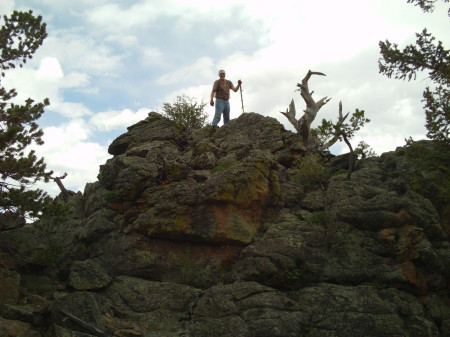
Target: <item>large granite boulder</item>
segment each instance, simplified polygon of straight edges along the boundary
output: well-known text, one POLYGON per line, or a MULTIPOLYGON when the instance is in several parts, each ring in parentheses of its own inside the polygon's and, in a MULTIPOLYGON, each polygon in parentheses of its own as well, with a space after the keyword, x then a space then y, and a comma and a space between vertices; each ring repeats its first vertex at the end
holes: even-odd
POLYGON ((77 211, 64 221, 30 224, 0 232, 0 335, 65 337, 108 336, 133 337, 182 336, 238 336, 242 337, 303 336, 355 337, 360 336, 450 336, 450 254, 448 210, 448 152, 435 142, 419 142, 376 157, 357 161, 350 181, 345 174, 348 156, 310 156, 298 136, 286 130, 275 119, 252 113, 244 114, 221 128, 206 127, 186 134, 175 123, 156 113, 150 113, 146 119, 128 128, 128 132, 114 140, 108 150, 112 156, 100 169, 97 182, 90 183, 71 205, 77 211))

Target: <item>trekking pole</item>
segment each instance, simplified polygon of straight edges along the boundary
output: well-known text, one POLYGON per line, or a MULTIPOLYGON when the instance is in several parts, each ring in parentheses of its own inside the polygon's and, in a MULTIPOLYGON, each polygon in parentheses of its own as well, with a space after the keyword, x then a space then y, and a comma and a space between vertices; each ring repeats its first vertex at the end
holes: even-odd
POLYGON ((245 113, 244 108, 243 99, 242 90, 242 86, 241 84, 240 89, 241 101, 242 105, 242 109, 243 113, 245 113))

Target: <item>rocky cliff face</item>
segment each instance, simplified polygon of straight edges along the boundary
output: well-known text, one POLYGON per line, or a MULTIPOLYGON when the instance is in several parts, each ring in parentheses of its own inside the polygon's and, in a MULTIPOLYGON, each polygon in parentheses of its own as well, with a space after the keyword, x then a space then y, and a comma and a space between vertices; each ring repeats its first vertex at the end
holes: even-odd
POLYGON ((208 127, 187 136, 172 121, 151 112, 147 119, 130 127, 128 132, 115 140, 108 149, 114 157, 101 166, 97 182, 87 185, 84 194, 75 195, 69 202, 74 211, 64 222, 39 224, 0 232, 0 336, 123 336, 193 336, 231 336, 235 337, 310 336, 348 337, 373 336, 450 336, 450 254, 448 213, 448 166, 427 170, 415 159, 414 148, 430 154, 437 150, 432 142, 423 142, 372 158, 359 161, 351 181, 345 179, 346 160, 340 156, 327 160, 324 169, 317 157, 307 156, 298 136, 286 130, 274 119, 254 114, 245 114, 221 128, 208 127))

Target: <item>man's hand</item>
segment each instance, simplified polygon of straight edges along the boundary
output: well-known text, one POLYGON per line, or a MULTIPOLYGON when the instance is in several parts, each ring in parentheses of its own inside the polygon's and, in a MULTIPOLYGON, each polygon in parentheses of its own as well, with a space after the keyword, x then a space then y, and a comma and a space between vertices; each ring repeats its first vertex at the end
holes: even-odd
POLYGON ((238 84, 241 85, 242 83, 242 81, 240 80, 238 80, 238 84))
POLYGON ((214 101, 212 99, 210 102, 211 107, 212 106, 214 106, 214 101))

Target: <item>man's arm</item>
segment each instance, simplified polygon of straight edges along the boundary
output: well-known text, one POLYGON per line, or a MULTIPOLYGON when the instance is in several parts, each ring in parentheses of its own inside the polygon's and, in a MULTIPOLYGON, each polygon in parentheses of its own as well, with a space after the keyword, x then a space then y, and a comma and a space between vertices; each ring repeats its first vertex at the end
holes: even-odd
POLYGON ((238 85, 236 88, 232 83, 232 85, 231 89, 235 92, 237 92, 241 86, 242 82, 241 80, 238 80, 238 85))
POLYGON ((214 106, 214 93, 218 90, 215 90, 215 86, 216 82, 214 82, 210 97, 210 105, 213 106, 214 106))

